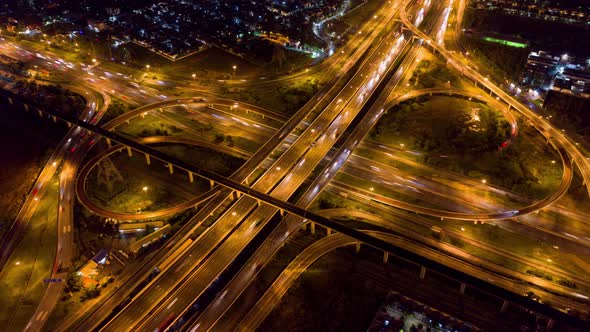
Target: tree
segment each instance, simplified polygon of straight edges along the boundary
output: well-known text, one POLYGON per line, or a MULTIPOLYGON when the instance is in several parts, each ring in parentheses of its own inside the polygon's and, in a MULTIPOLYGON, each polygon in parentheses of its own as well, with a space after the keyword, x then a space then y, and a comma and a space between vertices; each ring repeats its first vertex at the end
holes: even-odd
POLYGON ((76 272, 72 272, 68 277, 66 281, 67 287, 67 289, 71 292, 75 292, 79 291, 82 287, 82 283, 81 276, 76 272))
POLYGON ((229 135, 228 134, 225 138, 226 142, 227 142, 228 146, 233 147, 234 145, 233 137, 229 135))
POLYGON ((101 292, 101 289, 98 287, 94 285, 93 285, 86 288, 85 288, 84 292, 81 297, 82 302, 83 301, 89 299, 95 298, 99 296, 101 292))
POLYGON ((222 133, 219 133, 215 134, 214 144, 215 143, 219 143, 223 142, 225 137, 224 136, 222 133))

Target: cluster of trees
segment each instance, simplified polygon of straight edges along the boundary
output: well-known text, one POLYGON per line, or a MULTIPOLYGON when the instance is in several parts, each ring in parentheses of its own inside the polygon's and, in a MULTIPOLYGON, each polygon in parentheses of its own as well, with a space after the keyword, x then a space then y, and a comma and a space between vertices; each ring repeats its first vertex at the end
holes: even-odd
POLYGON ((552 90, 550 90, 545 99, 544 109, 552 114, 557 121, 571 125, 580 135, 590 135, 590 112, 587 111, 590 109, 590 100, 575 96, 563 94, 552 90))
POLYGON ((470 54, 474 57, 497 76, 507 78, 514 81, 518 80, 524 68, 525 63, 530 50, 529 48, 515 48, 494 43, 487 42, 482 40, 478 37, 469 37, 467 36, 463 38, 463 42, 470 54))
MULTIPOLYGON (((476 152, 497 149, 510 135, 510 124, 494 111, 479 103, 478 111, 479 121, 474 124, 469 114, 462 112, 443 121, 438 121, 431 125, 426 125, 415 120, 414 113, 438 107, 431 102, 420 103, 412 101, 400 105, 392 110, 380 120, 371 133, 372 138, 386 144, 396 145, 397 140, 401 138, 405 140, 412 139, 414 148, 430 153, 441 153, 462 154, 468 152, 476 152)), ((460 110, 468 106, 462 101, 458 102, 454 99, 445 98, 449 110, 455 109, 460 110)), ((431 110, 435 113, 440 110, 431 110)))
POLYGON ((459 83, 458 77, 444 65, 434 64, 429 60, 422 60, 415 69, 409 83, 418 89, 433 88, 447 83, 454 87, 456 87, 459 83))
POLYGON ((84 109, 86 103, 83 97, 69 90, 65 89, 60 85, 46 85, 38 84, 33 81, 20 80, 15 83, 15 87, 20 95, 27 97, 27 99, 32 100, 34 104, 43 105, 44 107, 79 116, 84 109))
POLYGON ((151 125, 155 128, 144 128, 139 134, 140 137, 163 136, 168 136, 171 134, 173 134, 181 132, 182 130, 174 125, 170 125, 162 123, 155 123, 151 125))
POLYGON ((112 100, 106 112, 101 119, 100 123, 105 123, 127 112, 130 108, 128 104, 120 101, 116 99, 112 99, 112 100))
POLYGON ((82 293, 80 296, 80 301, 83 302, 90 299, 98 297, 101 293, 101 289, 100 285, 92 285, 88 287, 83 287, 81 276, 77 272, 73 272, 68 275, 66 282, 65 295, 62 299, 64 300, 71 297, 71 293, 74 293, 82 291, 82 293))
POLYGON ((277 92, 285 106, 287 112, 291 112, 297 110, 301 107, 315 95, 319 90, 320 86, 316 80, 307 79, 305 83, 296 87, 289 86, 285 86, 277 87, 277 92))
POLYGON ((216 133, 214 137, 214 143, 219 144, 224 142, 224 140, 229 147, 233 147, 234 145, 234 140, 232 136, 230 135, 225 135, 222 133, 216 133))

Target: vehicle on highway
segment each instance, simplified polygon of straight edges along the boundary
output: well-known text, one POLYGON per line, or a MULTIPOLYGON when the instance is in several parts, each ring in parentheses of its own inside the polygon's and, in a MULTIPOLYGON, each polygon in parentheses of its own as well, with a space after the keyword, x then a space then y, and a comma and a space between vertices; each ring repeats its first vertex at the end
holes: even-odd
POLYGON ((158 332, 165 331, 168 326, 173 322, 176 317, 176 314, 172 313, 166 318, 154 332, 158 332))

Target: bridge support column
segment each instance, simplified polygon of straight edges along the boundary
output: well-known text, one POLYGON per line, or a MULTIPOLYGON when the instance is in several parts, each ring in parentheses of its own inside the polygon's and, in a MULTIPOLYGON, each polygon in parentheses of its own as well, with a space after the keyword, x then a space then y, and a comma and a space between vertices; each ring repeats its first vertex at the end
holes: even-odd
POLYGON ((111 148, 112 146, 112 144, 110 138, 106 138, 106 142, 108 147, 111 148))
POLYGON ((170 162, 168 165, 169 174, 171 174, 171 176, 174 172, 173 166, 170 162))
POLYGON ((125 121, 128 126, 130 123, 130 122, 131 121, 127 120, 125 121))
POLYGON ((506 300, 504 300, 501 308, 501 312, 505 312, 508 308, 509 306, 509 302, 506 300))
POLYGON ((23 106, 25 111, 27 112, 31 109, 29 109, 29 105, 28 104, 24 104, 23 106))
POLYGON ((57 123, 57 118, 54 116, 52 116, 52 119, 54 123, 57 123))
POLYGON ((146 153, 145 156, 146 161, 147 165, 151 165, 151 162, 150 155, 146 153))
POLYGON ((212 189, 214 185, 214 181, 213 180, 209 180, 210 184, 210 186, 212 189))
POLYGON ((160 112, 163 112, 163 109, 162 108, 158 108, 159 113, 160 112))
POLYGON ((466 287, 466 284, 465 283, 461 283, 460 287, 460 291, 459 289, 461 295, 464 295, 466 287))
POLYGON ((384 252, 383 255, 383 263, 385 264, 389 263, 388 262, 389 253, 388 252, 384 252))
POLYGON ((13 104, 13 102, 12 98, 8 98, 9 103, 12 104, 13 104))
POLYGON ((194 178, 193 173, 189 171, 188 174, 189 178, 189 182, 192 183, 194 182, 194 178))
POLYGON ((68 128, 71 128, 72 126, 73 125, 69 122, 66 122, 68 128))
POLYGON ((141 113, 142 120, 143 119, 145 118, 145 113, 141 113))
POLYGON ((285 211, 282 209, 280 209, 280 213, 281 217, 284 217, 285 215, 285 211))
POLYGON ((257 201, 257 207, 260 207, 261 203, 261 201, 259 198, 257 201))
POLYGON ((231 197, 233 198, 231 199, 237 200, 239 198, 236 191, 232 191, 231 197))
POLYGON ((307 232, 307 223, 303 223, 302 228, 301 226, 301 230, 305 232, 306 230, 307 232))
POLYGON ((127 152, 129 157, 132 157, 132 149, 129 147, 127 147, 127 152))
POLYGON ((39 110, 37 111, 39 116, 42 117, 43 114, 42 114, 41 110, 39 110))
POLYGON ((421 266, 420 272, 420 276, 419 276, 422 281, 425 277, 426 272, 426 268, 423 266, 421 266))
POLYGON ((360 252, 361 244, 360 242, 356 242, 355 247, 355 252, 358 253, 360 252))
POLYGON ((315 224, 316 223, 312 222, 310 223, 311 233, 311 234, 315 234, 315 224))
POLYGON ((330 228, 326 228, 327 236, 330 236, 332 234, 332 230, 330 228))
POLYGON ((444 221, 444 217, 440 217, 440 220, 443 221, 444 221))

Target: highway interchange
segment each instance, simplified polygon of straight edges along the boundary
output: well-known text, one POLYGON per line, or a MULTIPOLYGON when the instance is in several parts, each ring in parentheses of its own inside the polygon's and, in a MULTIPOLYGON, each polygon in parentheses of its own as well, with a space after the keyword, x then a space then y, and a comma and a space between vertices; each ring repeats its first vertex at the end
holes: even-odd
MULTIPOLYGON (((471 221, 527 218, 526 214, 545 208, 563 210, 555 204, 566 192, 571 182, 574 163, 586 181, 590 167, 587 159, 565 135, 473 70, 421 30, 433 31, 447 20, 445 15, 432 19, 410 21, 408 13, 433 11, 449 14, 441 5, 429 5, 419 1, 408 7, 397 2, 384 6, 362 31, 366 34, 357 48, 343 48, 347 52, 336 58, 352 75, 337 75, 322 92, 293 116, 278 130, 272 130, 272 136, 231 178, 285 202, 310 176, 317 167, 322 167, 295 205, 307 208, 322 190, 345 191, 363 201, 378 201, 388 206, 432 216, 471 221), (421 43, 399 32, 402 24, 434 49, 459 71, 485 88, 506 104, 498 109, 516 110, 544 134, 560 154, 564 167, 562 183, 556 192, 545 199, 514 210, 497 212, 498 207, 490 208, 477 203, 475 199, 467 203, 488 212, 458 212, 437 210, 393 200, 331 179, 339 172, 360 173, 353 168, 387 168, 353 154, 356 148, 368 148, 364 138, 383 112, 402 100, 440 91, 416 91, 407 96, 390 96, 414 63, 421 43), (362 119, 347 137, 339 149, 334 149, 334 145, 358 114, 362 119), (292 134, 295 128, 305 129, 298 135, 292 134), (371 100, 371 94, 379 87, 379 93, 371 100), (392 23, 394 17, 400 17, 401 23, 392 23), (415 27, 419 21, 427 28, 415 27), (370 99, 367 109, 361 112, 370 99)), ((177 212, 201 203, 206 203, 170 243, 168 255, 159 254, 158 259, 167 261, 168 267, 123 306, 115 316, 108 315, 116 304, 116 297, 112 297, 98 309, 74 324, 77 330, 90 330, 99 327, 104 331, 154 330, 171 316, 176 324, 186 323, 182 315, 218 278, 267 224, 275 222, 274 228, 257 250, 200 316, 193 317, 190 321, 193 330, 211 329, 288 237, 304 225, 305 219, 288 213, 280 223, 276 222, 284 216, 277 208, 245 195, 239 196, 227 188, 215 186, 205 196, 211 200, 206 202, 200 197, 163 211, 140 217, 151 218, 177 212), (192 232, 213 213, 220 215, 215 223, 189 246, 183 246, 192 232)), ((96 134, 85 135, 79 127, 73 127, 50 160, 35 185, 36 194, 30 196, 17 219, 19 223, 27 223, 48 181, 60 167, 60 190, 63 194, 58 217, 58 243, 55 267, 52 276, 66 275, 58 267, 67 268, 72 256, 73 199, 76 192, 83 197, 85 177, 95 162, 85 163, 80 172, 82 158, 99 138, 96 134)), ((139 93, 119 75, 114 75, 112 80, 102 80, 105 84, 92 84, 83 94, 100 95, 101 101, 88 97, 87 122, 95 125, 108 107, 110 93, 115 90, 140 104, 146 104, 104 125, 107 131, 146 113, 156 113, 159 109, 187 104, 191 107, 218 106, 227 108, 236 105, 234 101, 207 95, 202 97, 161 101, 160 95, 146 87, 144 93, 139 93)), ((280 288, 283 294, 302 271, 325 253, 356 241, 342 234, 337 234, 306 250, 294 263, 303 265, 285 271, 288 282, 284 281, 280 288)), ((61 291, 60 284, 49 284, 45 297, 27 328, 38 331, 41 327, 47 312, 51 311, 61 291)), ((286 121, 281 115, 250 105, 239 103, 240 108, 281 121, 286 121)), ((161 266, 156 262, 134 274, 127 285, 138 285, 153 266, 161 266)), ((254 315, 245 315, 249 320, 245 327, 254 327, 261 323, 261 317, 254 315)), ((166 138, 171 143, 204 144, 195 140, 166 138)), ((366 173, 375 182, 381 182, 387 175, 376 172, 366 173)), ((119 300, 125 299, 134 287, 126 287, 114 292, 124 294, 119 300)), ((470 270, 471 275, 481 276, 494 268, 470 270)), ((126 217, 90 208, 102 216, 126 217)), ((547 293, 554 303, 568 303, 556 296, 547 293)), ((97 156, 96 160, 122 147, 114 147, 97 156)), ((472 184, 482 190, 498 190, 482 184, 472 184)), ((455 268, 465 271, 465 263, 457 262, 455 268)), ((400 171, 399 177, 408 181, 409 175, 400 171)), ((512 289, 521 294, 524 286, 520 285, 512 289)), ((586 247, 586 241, 579 241, 579 248, 586 247)), ((496 99, 483 95, 491 104, 496 99)), ((552 236, 564 238, 556 231, 552 236)), ((2 264, 9 258, 4 254, 2 264)), ((8 249, 15 244, 5 243, 8 249)))

